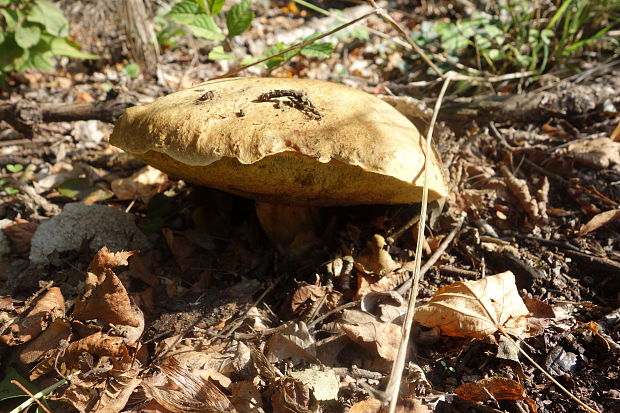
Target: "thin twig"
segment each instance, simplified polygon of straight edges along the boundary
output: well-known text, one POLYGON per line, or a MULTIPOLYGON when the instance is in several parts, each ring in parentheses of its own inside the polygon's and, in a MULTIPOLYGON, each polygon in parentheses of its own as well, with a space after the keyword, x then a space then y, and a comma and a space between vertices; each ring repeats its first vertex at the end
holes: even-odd
POLYGON ((302 48, 319 40, 346 28, 372 15, 381 13, 383 9, 377 9, 363 15, 355 19, 332 30, 298 44, 292 46, 280 52, 257 61, 230 71, 225 74, 209 79, 210 80, 217 80, 231 77, 251 67, 269 60, 283 55, 293 50, 302 48))
POLYGON ((316 319, 306 325, 310 329, 323 320, 330 316, 347 308, 354 307, 359 304, 359 301, 354 301, 342 305, 322 315, 316 319))
POLYGON ((245 313, 242 317, 241 317, 234 323, 230 326, 230 330, 223 334, 224 339, 230 336, 243 322, 252 310, 257 307, 257 306, 264 298, 281 280, 284 276, 280 276, 265 289, 265 290, 252 305, 245 313))
POLYGON ((15 385, 22 390, 25 394, 29 396, 31 400, 32 400, 39 405, 41 409, 42 409, 47 413, 51 413, 51 412, 46 406, 42 404, 40 400, 33 395, 29 390, 18 381, 16 380, 11 380, 11 383, 15 385))
POLYGON ((574 395, 567 389, 563 386, 547 372, 526 353, 509 335, 503 328, 498 329, 507 339, 511 344, 515 346, 518 351, 531 363, 540 371, 555 385, 563 392, 571 398, 576 402, 582 407, 591 413, 599 413, 598 411, 588 406, 574 395))
MULTIPOLYGON (((467 213, 463 212, 457 224, 446 237, 441 244, 437 249, 425 263, 420 270, 420 278, 422 278, 426 273, 437 261, 449 246, 456 235, 460 231, 467 213)), ((413 277, 405 282, 396 290, 399 294, 404 295, 411 287, 413 281, 413 277)), ((474 274, 478 275, 477 273, 474 274)))
POLYGON ((384 20, 390 24, 424 61, 424 62, 436 72, 438 76, 444 79, 446 75, 433 63, 419 46, 415 42, 411 41, 410 37, 402 27, 390 16, 382 9, 378 7, 378 6, 374 0, 368 0, 369 4, 374 8, 377 14, 381 16, 384 20))
POLYGON ((390 406, 389 413, 394 413, 396 409, 402 376, 407 357, 408 344, 412 326, 420 275, 422 248, 423 243, 428 199, 428 183, 429 179, 428 168, 428 164, 432 150, 431 143, 432 135, 442 101, 452 77, 452 72, 448 72, 445 77, 444 83, 438 97, 426 138, 425 158, 424 169, 424 184, 422 194, 420 220, 418 231, 418 238, 416 247, 415 266, 414 273, 412 279, 412 287, 409 298, 407 311, 402 329, 402 335, 398 353, 393 365, 386 391, 390 401, 390 406))

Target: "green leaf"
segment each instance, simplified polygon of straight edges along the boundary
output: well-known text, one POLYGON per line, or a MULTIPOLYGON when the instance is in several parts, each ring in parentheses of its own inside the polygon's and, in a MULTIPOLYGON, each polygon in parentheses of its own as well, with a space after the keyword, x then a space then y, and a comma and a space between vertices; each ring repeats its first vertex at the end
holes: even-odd
POLYGON ((7 72, 15 70, 15 63, 20 59, 27 58, 27 51, 18 46, 16 42, 15 43, 14 33, 7 33, 5 40, 2 44, 0 48, 0 72, 7 72))
POLYGON ((31 24, 29 25, 18 25, 15 32, 15 40, 17 44, 21 47, 25 49, 29 48, 37 44, 39 41, 41 33, 41 28, 37 25, 31 24))
POLYGON ((71 198, 83 199, 94 190, 89 180, 85 178, 77 178, 75 179, 70 179, 62 183, 58 188, 59 193, 66 197, 71 198))
POLYGON ((31 53, 30 57, 24 62, 23 66, 23 70, 28 69, 34 69, 39 71, 48 72, 54 70, 54 66, 52 62, 46 54, 33 54, 31 53))
MULTIPOLYGON (((29 397, 20 388, 11 382, 13 379, 21 384, 33 394, 36 394, 39 390, 37 386, 23 377, 12 367, 9 367, 3 370, 4 377, 0 383, 0 401, 18 397, 29 397)), ((13 193, 9 194, 7 190, 9 188, 4 188, 8 195, 12 195, 13 193)))
POLYGON ((6 187, 2 189, 6 192, 7 195, 14 195, 18 193, 19 193, 19 189, 18 189, 11 187, 6 187))
POLYGON ((483 27, 487 34, 489 38, 493 39, 496 43, 500 45, 504 42, 504 37, 505 39, 504 33, 501 29, 494 25, 490 24, 487 24, 483 26, 483 27))
POLYGON ((225 0, 207 0, 208 10, 209 14, 213 16, 214 15, 218 14, 221 10, 224 4, 225 4, 225 0))
POLYGON ((370 37, 368 30, 367 30, 362 27, 360 27, 354 26, 351 31, 351 36, 360 40, 367 41, 371 38, 370 37))
POLYGON ((8 171, 12 173, 16 173, 20 172, 24 169, 24 165, 18 164, 7 164, 6 167, 8 171))
POLYGON ((191 23, 186 25, 192 32, 196 36, 211 40, 224 40, 226 37, 220 33, 219 29, 216 24, 214 20, 211 16, 204 14, 198 14, 191 23))
POLYGON ((131 78, 136 78, 140 72, 140 68, 137 64, 133 63, 129 63, 131 64, 128 64, 123 67, 123 71, 131 78))
POLYGON ((491 41, 487 38, 484 36, 476 34, 474 37, 476 44, 480 49, 485 50, 490 49, 492 45, 491 41))
POLYGON ((201 11, 199 6, 193 1, 185 0, 178 3, 177 2, 165 16, 171 20, 179 24, 187 25, 191 23, 201 11))
POLYGON ((30 11, 27 18, 28 21, 42 24, 49 33, 61 37, 65 37, 69 35, 69 25, 61 9, 55 4, 46 0, 36 0, 34 5, 30 11))
POLYGON ((461 35, 459 28, 455 25, 451 23, 445 22, 438 22, 435 26, 435 31, 440 35, 442 46, 447 50, 458 50, 466 48, 469 44, 469 42, 467 38, 461 35))
POLYGON ((242 1, 241 4, 233 5, 226 15, 226 23, 228 30, 228 37, 233 37, 242 33, 248 29, 251 25, 251 23, 255 16, 255 14, 249 10, 250 1, 242 1))
POLYGON ((208 57, 211 60, 217 61, 220 60, 238 60, 235 56, 228 54, 224 52, 223 46, 219 45, 221 46, 217 46, 210 50, 208 57))
POLYGON ((58 55, 76 58, 85 59, 98 59, 99 56, 85 52, 81 51, 76 44, 65 38, 56 37, 51 40, 50 47, 51 51, 54 55, 58 55))
POLYGON ((327 57, 331 56, 334 48, 333 44, 325 42, 320 43, 313 43, 308 45, 301 48, 300 53, 305 56, 318 57, 327 57))
POLYGON ((15 31, 15 29, 20 19, 19 18, 21 14, 18 11, 10 9, 0 9, 0 11, 5 19, 7 32, 8 31, 15 31))

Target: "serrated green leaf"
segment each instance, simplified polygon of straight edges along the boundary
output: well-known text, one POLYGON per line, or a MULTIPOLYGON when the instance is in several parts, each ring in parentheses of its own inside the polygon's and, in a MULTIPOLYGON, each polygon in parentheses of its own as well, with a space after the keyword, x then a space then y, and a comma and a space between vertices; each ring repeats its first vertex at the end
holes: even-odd
POLYGON ((189 24, 195 19, 197 15, 201 13, 200 6, 193 1, 185 0, 180 2, 173 5, 171 10, 164 16, 175 22, 181 24, 189 24))
POLYGON ((39 41, 41 33, 41 30, 39 26, 34 24, 28 25, 17 25, 15 32, 15 40, 17 44, 21 47, 25 49, 29 48, 37 44, 39 41))
POLYGON ((251 23, 255 16, 255 14, 249 10, 249 2, 247 1, 236 5, 232 6, 226 15, 226 23, 228 30, 228 37, 233 37, 242 33, 248 29, 251 25, 251 23))
POLYGON ((34 5, 28 14, 27 19, 28 21, 42 24, 50 34, 61 37, 65 37, 69 35, 69 25, 61 9, 55 4, 46 0, 36 0, 34 5))
POLYGON ((223 46, 219 45, 221 46, 217 46, 210 50, 208 57, 211 60, 217 61, 220 60, 238 60, 235 56, 228 54, 224 52, 223 46))
POLYGON ((210 15, 214 15, 219 14, 225 2, 225 0, 207 0, 208 11, 210 15))
POLYGON ((16 173, 20 172, 24 169, 24 165, 20 164, 7 164, 6 167, 8 171, 12 173, 16 173))
POLYGON ((300 49, 300 53, 305 56, 318 57, 327 57, 331 56, 334 48, 333 44, 325 42, 320 43, 313 43, 303 47, 300 49))
POLYGON ((226 37, 220 33, 219 29, 216 24, 214 20, 211 16, 204 14, 198 14, 191 23, 186 25, 192 32, 196 36, 211 40, 224 40, 226 37))
POLYGON ((76 44, 70 41, 66 38, 56 37, 51 40, 50 45, 50 50, 54 55, 58 55, 76 58, 85 59, 98 59, 99 56, 82 51, 78 48, 76 44))

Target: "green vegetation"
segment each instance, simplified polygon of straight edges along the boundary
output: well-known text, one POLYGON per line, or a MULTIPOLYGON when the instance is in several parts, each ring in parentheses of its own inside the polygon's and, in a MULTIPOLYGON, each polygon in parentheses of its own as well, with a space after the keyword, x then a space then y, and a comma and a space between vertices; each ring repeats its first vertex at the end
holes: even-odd
POLYGON ((620 50, 620 40, 606 34, 612 30, 620 28, 620 2, 616 0, 559 0, 556 5, 536 6, 530 0, 499 0, 494 3, 496 12, 492 15, 477 12, 471 18, 452 22, 422 22, 421 29, 413 34, 413 39, 421 46, 428 46, 439 41, 447 57, 449 62, 459 62, 496 73, 526 70, 541 74, 555 65, 566 63, 568 59, 583 51, 588 46, 616 51, 620 50))
POLYGON ((69 27, 68 22, 59 7, 50 1, 42 0, 0 0, 0 85, 2 85, 8 72, 21 72, 27 69, 34 69, 42 71, 51 71, 54 67, 52 56, 65 56, 84 59, 95 59, 99 56, 81 51, 78 45, 69 38, 69 27))

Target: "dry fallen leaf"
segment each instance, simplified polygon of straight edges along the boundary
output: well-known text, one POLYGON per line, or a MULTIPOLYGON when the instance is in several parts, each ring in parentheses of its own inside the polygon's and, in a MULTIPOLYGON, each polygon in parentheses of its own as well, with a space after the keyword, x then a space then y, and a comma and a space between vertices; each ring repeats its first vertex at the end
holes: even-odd
POLYGON ((65 350, 56 349, 48 353, 36 367, 31 371, 30 380, 35 380, 42 375, 54 370, 56 365, 62 366, 66 375, 73 373, 79 370, 87 371, 94 366, 87 366, 89 357, 92 362, 93 356, 102 357, 118 357, 123 354, 127 354, 127 348, 123 343, 123 338, 110 336, 101 332, 97 332, 69 344, 65 350))
POLYGON ((30 222, 21 219, 17 219, 15 223, 5 226, 2 230, 10 241, 11 244, 15 252, 22 257, 28 257, 31 241, 35 231, 38 227, 38 223, 30 222))
POLYGON ((402 335, 400 326, 392 323, 369 322, 357 325, 342 325, 341 328, 351 340, 387 361, 393 361, 397 354, 402 335))
POLYGON ((358 402, 349 409, 349 413, 378 413, 382 406, 383 402, 377 399, 371 398, 366 400, 358 402))
POLYGON ((314 303, 318 301, 326 295, 327 291, 326 287, 318 285, 314 285, 305 283, 302 283, 294 292, 291 299, 291 308, 294 313, 298 315, 302 315, 307 311, 312 308, 314 303))
POLYGON ((32 340, 22 348, 19 357, 24 364, 28 364, 36 361, 46 352, 58 347, 62 339, 63 340, 68 340, 71 333, 71 326, 67 321, 60 319, 56 319, 51 323, 47 329, 42 332, 39 336, 32 340))
POLYGON ((85 320, 98 319, 113 324, 126 325, 136 327, 140 326, 140 321, 135 311, 133 310, 130 299, 125 288, 120 280, 113 271, 105 268, 104 272, 105 278, 100 284, 93 288, 87 290, 75 303, 73 315, 76 320, 85 320))
POLYGON ((515 278, 511 271, 502 273, 474 281, 454 283, 439 290, 429 302, 417 308, 415 314, 415 320, 426 327, 439 327, 443 334, 460 337, 470 337, 478 339, 483 339, 499 330, 503 330, 518 336, 523 334, 527 327, 527 316, 529 312, 523 301, 519 295, 515 283, 515 278))
POLYGON ((596 215, 585 224, 581 226, 581 227, 577 235, 581 236, 585 235, 602 227, 610 223, 620 219, 620 209, 607 210, 609 211, 602 212, 596 215))
POLYGON ((524 400, 530 408, 530 412, 536 413, 536 403, 531 399, 525 395, 525 389, 516 381, 502 377, 496 376, 470 383, 466 383, 458 387, 454 392, 462 399, 478 402, 483 402, 489 400, 524 400))
POLYGON ((315 340, 308 330, 307 326, 302 322, 297 323, 290 323, 285 330, 279 333, 273 334, 268 341, 266 348, 266 357, 271 362, 277 362, 286 359, 291 359, 294 364, 298 364, 302 360, 306 361, 317 362, 316 353, 315 340))
POLYGON ((616 142, 606 136, 589 140, 582 140, 572 143, 568 146, 567 151, 572 154, 577 162, 594 169, 604 169, 609 167, 614 164, 620 165, 620 142, 616 142))
POLYGON ((104 270, 116 267, 128 265, 128 258, 137 253, 137 251, 120 251, 115 253, 110 251, 107 247, 104 246, 98 251, 89 264, 88 271, 99 276, 104 273, 104 270))
POLYGON ((336 400, 338 396, 340 380, 333 370, 328 370, 324 371, 311 369, 306 369, 304 370, 295 372, 291 372, 291 376, 296 379, 301 381, 306 386, 311 389, 315 398, 319 401, 336 400))
POLYGON ((533 198, 530 192, 526 181, 515 177, 509 169, 504 164, 500 168, 505 177, 505 181, 508 188, 517 199, 534 224, 535 223, 542 222, 542 217, 539 210, 539 204, 536 199, 533 198))
POLYGON ((360 271, 367 274, 372 274, 380 276, 385 276, 400 266, 394 262, 394 261, 389 253, 386 249, 387 244, 385 240, 381 235, 375 234, 372 239, 368 242, 367 248, 355 260, 355 266, 360 271))
POLYGON ((300 381, 290 377, 284 377, 276 381, 271 399, 272 403, 272 408, 274 413, 309 413, 318 411, 318 403, 312 396, 308 388, 300 381))
POLYGON ((252 381, 246 380, 248 381, 240 381, 231 384, 231 402, 238 413, 253 413, 262 412, 262 399, 260 391, 257 386, 252 381))
POLYGON ((146 166, 127 178, 122 178, 112 181, 111 188, 118 199, 123 200, 140 199, 146 204, 152 196, 162 191, 168 185, 168 176, 159 170, 150 166, 146 166))
POLYGON ((38 336, 52 321, 65 315, 65 304, 63 295, 58 287, 52 287, 38 300, 28 315, 19 321, 10 325, 7 334, 0 336, 0 341, 11 346, 22 344, 38 336))

